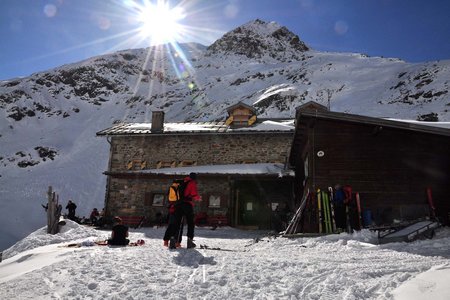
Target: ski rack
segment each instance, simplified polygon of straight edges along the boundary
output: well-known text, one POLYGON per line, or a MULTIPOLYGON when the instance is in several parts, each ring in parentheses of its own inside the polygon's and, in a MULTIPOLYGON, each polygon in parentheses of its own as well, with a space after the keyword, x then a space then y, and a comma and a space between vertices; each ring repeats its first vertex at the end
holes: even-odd
POLYGON ((384 234, 378 234, 378 239, 380 244, 395 242, 410 242, 415 240, 421 237, 424 238, 432 238, 434 235, 434 230, 442 225, 438 221, 426 220, 420 220, 422 221, 417 221, 401 228, 393 229, 388 230, 388 232, 384 234))

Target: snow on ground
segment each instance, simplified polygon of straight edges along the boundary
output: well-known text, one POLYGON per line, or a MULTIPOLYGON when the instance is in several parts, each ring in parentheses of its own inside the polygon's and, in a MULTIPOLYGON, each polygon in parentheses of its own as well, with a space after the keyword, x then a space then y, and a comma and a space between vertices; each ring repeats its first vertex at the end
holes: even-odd
POLYGON ((161 238, 166 228, 145 228, 131 231, 130 240, 145 239, 145 245, 138 247, 87 246, 93 241, 107 238, 110 231, 96 230, 68 221, 62 232, 54 236, 45 234, 45 228, 39 229, 4 252, 0 268, 0 292, 3 299, 199 299, 429 299, 450 299, 450 228, 441 228, 434 239, 408 243, 376 244, 376 234, 367 230, 350 235, 343 234, 312 238, 301 238, 291 239, 271 237, 260 231, 246 231, 225 227, 213 231, 208 228, 196 228, 195 243, 223 250, 185 249, 169 250, 163 247, 161 238), (64 245, 84 242, 84 246, 73 248, 64 245))

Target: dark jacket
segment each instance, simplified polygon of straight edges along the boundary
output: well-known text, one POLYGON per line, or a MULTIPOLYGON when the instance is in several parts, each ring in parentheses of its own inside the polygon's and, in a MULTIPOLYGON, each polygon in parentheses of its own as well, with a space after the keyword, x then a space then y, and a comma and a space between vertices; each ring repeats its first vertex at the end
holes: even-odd
POLYGON ((108 240, 108 244, 113 245, 127 245, 129 242, 129 240, 125 238, 128 237, 128 227, 124 225, 120 224, 116 224, 118 225, 113 226, 112 231, 111 238, 112 239, 108 240))
POLYGON ((68 208, 69 214, 70 215, 75 215, 75 211, 77 207, 75 203, 71 202, 69 202, 66 207, 67 210, 68 208))

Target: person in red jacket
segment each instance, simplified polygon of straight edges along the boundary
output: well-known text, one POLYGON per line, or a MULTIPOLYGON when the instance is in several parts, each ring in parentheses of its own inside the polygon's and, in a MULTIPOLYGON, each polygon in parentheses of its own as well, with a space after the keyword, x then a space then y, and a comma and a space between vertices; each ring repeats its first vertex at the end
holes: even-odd
MULTIPOLYGON (((189 176, 184 179, 185 186, 182 201, 178 204, 176 208, 175 213, 176 224, 174 228, 180 228, 181 223, 183 215, 186 219, 187 227, 188 227, 187 234, 187 248, 192 248, 197 247, 193 241, 194 235, 194 212, 193 208, 194 204, 194 201, 201 201, 201 198, 198 193, 196 180, 198 175, 195 173, 190 173, 189 176)), ((168 248, 175 248, 175 242, 176 240, 175 235, 175 231, 171 236, 171 244, 168 248)))

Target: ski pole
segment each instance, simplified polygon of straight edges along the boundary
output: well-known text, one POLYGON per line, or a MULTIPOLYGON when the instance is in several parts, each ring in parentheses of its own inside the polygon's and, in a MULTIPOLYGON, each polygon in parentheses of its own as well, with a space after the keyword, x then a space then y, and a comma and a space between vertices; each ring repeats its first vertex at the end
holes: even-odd
POLYGON ((177 243, 180 241, 182 234, 183 230, 184 218, 184 214, 181 219, 180 225, 178 229, 177 243))

